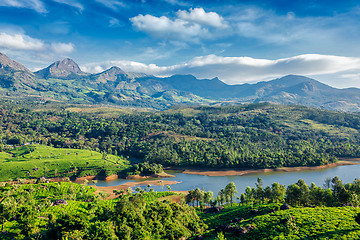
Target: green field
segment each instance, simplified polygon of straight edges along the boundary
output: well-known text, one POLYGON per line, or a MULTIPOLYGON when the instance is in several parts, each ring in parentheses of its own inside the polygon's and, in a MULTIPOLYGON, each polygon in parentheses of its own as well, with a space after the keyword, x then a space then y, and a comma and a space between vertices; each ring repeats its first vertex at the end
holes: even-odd
POLYGON ((355 221, 354 217, 360 210, 356 207, 318 207, 314 208, 306 207, 291 208, 290 210, 278 210, 279 204, 268 204, 266 205, 259 205, 253 206, 247 205, 225 206, 225 209, 217 213, 199 213, 200 218, 204 220, 209 226, 209 230, 204 235, 205 239, 214 239, 221 230, 214 230, 220 226, 229 225, 235 227, 247 229, 250 225, 255 229, 247 231, 247 233, 241 235, 225 231, 225 238, 228 239, 360 239, 360 225, 355 221), (236 218, 242 218, 245 219, 237 223, 229 223, 236 218), (257 209, 259 212, 251 214, 252 209, 257 209), (278 211, 272 212, 273 209, 278 211))
POLYGON ((38 178, 43 176, 48 177, 80 176, 93 175, 98 175, 101 171, 106 174, 112 173, 117 173, 130 167, 129 162, 125 159, 121 157, 108 154, 104 155, 98 152, 88 150, 72 149, 57 148, 41 145, 27 145, 8 150, 4 152, 0 152, 0 181, 6 181, 21 178, 27 179, 32 178, 38 178))

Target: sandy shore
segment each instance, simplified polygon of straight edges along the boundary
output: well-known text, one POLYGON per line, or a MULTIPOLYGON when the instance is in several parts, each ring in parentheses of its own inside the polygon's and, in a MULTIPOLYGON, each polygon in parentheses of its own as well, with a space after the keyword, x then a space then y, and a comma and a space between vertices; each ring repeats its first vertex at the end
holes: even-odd
POLYGON ((105 192, 109 194, 109 197, 106 199, 112 199, 116 197, 114 193, 113 194, 113 190, 126 190, 130 187, 134 187, 138 185, 142 186, 141 185, 145 186, 150 185, 163 186, 176 184, 181 182, 174 181, 162 180, 145 180, 147 181, 137 182, 130 182, 115 186, 101 187, 93 185, 91 186, 98 190, 96 192, 100 191, 105 192))
POLYGON ((221 170, 205 169, 201 170, 197 169, 187 169, 183 171, 183 173, 188 174, 192 174, 210 176, 228 176, 243 175, 255 173, 259 173, 280 172, 291 172, 300 171, 313 170, 340 166, 347 165, 353 165, 360 164, 352 161, 356 161, 360 160, 360 159, 344 159, 340 161, 338 161, 338 162, 320 166, 308 167, 287 167, 272 169, 258 169, 238 170, 234 169, 230 170, 221 170))
POLYGON ((136 180, 156 178, 168 178, 175 177, 174 175, 168 174, 164 172, 156 174, 153 174, 149 176, 132 175, 126 177, 126 179, 131 180, 136 180))

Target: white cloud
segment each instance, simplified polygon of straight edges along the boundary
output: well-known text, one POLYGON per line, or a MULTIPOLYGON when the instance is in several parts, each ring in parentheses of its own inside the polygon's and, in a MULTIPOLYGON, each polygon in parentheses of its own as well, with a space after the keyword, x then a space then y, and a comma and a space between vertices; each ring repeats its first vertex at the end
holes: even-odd
POLYGON ((187 41, 197 41, 199 37, 207 35, 208 31, 207 29, 203 28, 198 24, 192 24, 186 21, 179 19, 172 20, 164 16, 160 17, 156 17, 151 15, 143 15, 141 14, 137 16, 130 19, 134 26, 138 29, 145 32, 157 37, 171 39, 181 39, 187 41))
POLYGON ((195 8, 188 11, 179 10, 176 14, 178 18, 171 19, 165 16, 158 17, 147 14, 145 15, 140 14, 130 19, 134 27, 141 31, 143 31, 153 36, 165 39, 176 40, 180 40, 188 42, 198 42, 200 39, 213 37, 218 30, 228 26, 221 16, 214 12, 206 12, 201 8, 195 8))
MULTIPOLYGON (((326 80, 322 82, 337 86, 345 87, 338 82, 332 80, 337 77, 339 78, 350 71, 355 71, 360 72, 360 58, 327 55, 311 54, 306 54, 287 58, 274 60, 264 59, 257 59, 249 57, 224 57, 212 55, 196 57, 185 63, 169 66, 158 66, 154 64, 145 64, 137 62, 121 60, 119 61, 109 61, 102 63, 92 63, 81 66, 82 70, 93 73, 105 70, 113 66, 117 66, 128 72, 142 72, 158 76, 169 76, 175 74, 192 74, 199 78, 211 78, 218 77, 223 81, 229 84, 238 84, 268 80, 290 74, 310 76, 331 76, 332 79, 326 80)), ((360 82, 352 82, 353 86, 360 86, 360 82)))
POLYGON ((74 50, 74 45, 71 43, 67 43, 55 42, 51 44, 51 49, 55 52, 60 54, 69 53, 73 52, 74 50))
POLYGON ((189 6, 190 4, 186 2, 177 0, 163 0, 166 2, 172 5, 185 6, 189 6))
POLYGON ((117 27, 124 26, 124 24, 117 19, 112 17, 109 17, 109 27, 117 27))
POLYGON ((126 3, 125 5, 122 1, 112 0, 96 0, 96 2, 98 2, 102 4, 107 7, 112 9, 115 10, 119 7, 126 7, 126 3))
POLYGON ((246 57, 222 57, 211 55, 194 58, 186 65, 185 69, 189 72, 195 72, 200 76, 206 78, 210 78, 217 76, 226 82, 232 84, 251 82, 279 77, 290 74, 311 76, 327 74, 332 74, 355 69, 360 69, 360 58, 356 58, 314 54, 306 54, 287 58, 274 60, 262 59, 258 59, 246 57))
POLYGON ((351 12, 326 16, 296 16, 292 11, 284 14, 278 14, 272 11, 259 8, 246 6, 246 7, 235 9, 231 16, 227 16, 226 20, 231 23, 234 33, 243 38, 255 39, 260 42, 277 46, 281 45, 296 49, 305 49, 309 52, 319 51, 326 52, 330 49, 334 51, 339 49, 339 42, 348 42, 353 38, 358 38, 358 32, 353 29, 357 24, 351 12))
POLYGON ((55 2, 71 6, 72 7, 79 9, 80 11, 84 10, 84 6, 80 3, 75 0, 52 0, 55 2))
POLYGON ((14 29, 6 29, 7 32, 0 32, 0 52, 2 52, 10 57, 32 69, 40 66, 42 67, 46 65, 50 62, 58 59, 64 57, 68 57, 68 54, 74 51, 76 49, 72 43, 54 42, 33 38, 25 34, 21 28, 16 28, 14 29))
POLYGON ((80 67, 83 71, 91 73, 98 73, 108 69, 113 66, 117 66, 127 72, 138 72, 150 74, 161 75, 165 72, 172 67, 160 67, 154 64, 150 64, 148 65, 143 63, 132 61, 123 60, 119 60, 117 61, 108 61, 101 63, 92 63, 81 65, 80 67))
POLYGON ((43 41, 36 39, 30 37, 24 34, 8 34, 3 32, 1 33, 0 34, 0 47, 3 48, 17 50, 40 50, 44 49, 44 45, 43 41))
POLYGON ((215 12, 207 12, 202 8, 192 8, 188 11, 184 10, 180 10, 177 12, 177 16, 181 19, 185 20, 185 21, 197 23, 201 25, 206 25, 214 27, 221 28, 227 27, 227 25, 224 21, 223 17, 222 17, 215 12))
POLYGON ((14 7, 19 8, 28 8, 36 11, 40 13, 46 13, 47 11, 42 1, 40 0, 1 0, 0 2, 0 6, 14 7))

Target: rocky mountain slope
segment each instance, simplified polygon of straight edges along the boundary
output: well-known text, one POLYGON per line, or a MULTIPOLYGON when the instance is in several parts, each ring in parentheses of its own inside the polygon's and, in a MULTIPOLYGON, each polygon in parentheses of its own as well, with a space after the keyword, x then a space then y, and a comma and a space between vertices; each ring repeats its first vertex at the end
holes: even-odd
POLYGON ((45 79, 49 78, 53 78, 70 79, 75 77, 75 78, 79 75, 89 75, 83 72, 82 72, 77 63, 75 63, 72 59, 66 58, 66 59, 59 61, 57 61, 52 64, 46 68, 43 69, 36 72, 35 71, 35 75, 39 78, 45 78, 45 79))

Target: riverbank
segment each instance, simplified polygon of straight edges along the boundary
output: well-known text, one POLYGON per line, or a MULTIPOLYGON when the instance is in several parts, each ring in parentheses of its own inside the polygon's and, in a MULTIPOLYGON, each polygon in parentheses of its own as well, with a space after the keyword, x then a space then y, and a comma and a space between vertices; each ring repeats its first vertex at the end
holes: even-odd
POLYGON ((91 185, 91 186, 98 190, 96 192, 102 191, 110 195, 106 198, 108 199, 112 199, 116 198, 116 197, 113 191, 116 190, 120 190, 118 191, 124 190, 128 190, 126 189, 131 188, 137 186, 145 186, 149 185, 154 186, 163 186, 177 184, 181 182, 165 180, 145 180, 147 181, 135 182, 129 182, 119 185, 115 186, 99 187, 101 186, 91 185))
MULTIPOLYGON (((307 171, 327 168, 331 168, 340 166, 349 165, 355 165, 360 164, 360 163, 353 161, 360 161, 360 159, 343 159, 339 161, 338 162, 320 166, 308 167, 304 166, 300 167, 287 167, 272 169, 248 169, 244 170, 234 169, 225 170, 217 169, 188 169, 182 170, 182 173, 187 174, 201 175, 210 176, 238 176, 257 173, 261 173, 282 172, 288 172, 307 171)), ((172 170, 178 170, 180 169, 172 168, 172 170)))
POLYGON ((94 180, 113 181, 118 179, 137 180, 151 179, 162 178, 171 178, 176 176, 163 172, 160 173, 154 174, 148 176, 132 175, 127 176, 111 175, 104 178, 100 178, 100 179, 95 176, 91 176, 79 177, 74 180, 74 182, 79 183, 81 183, 87 180, 89 181, 94 180))

